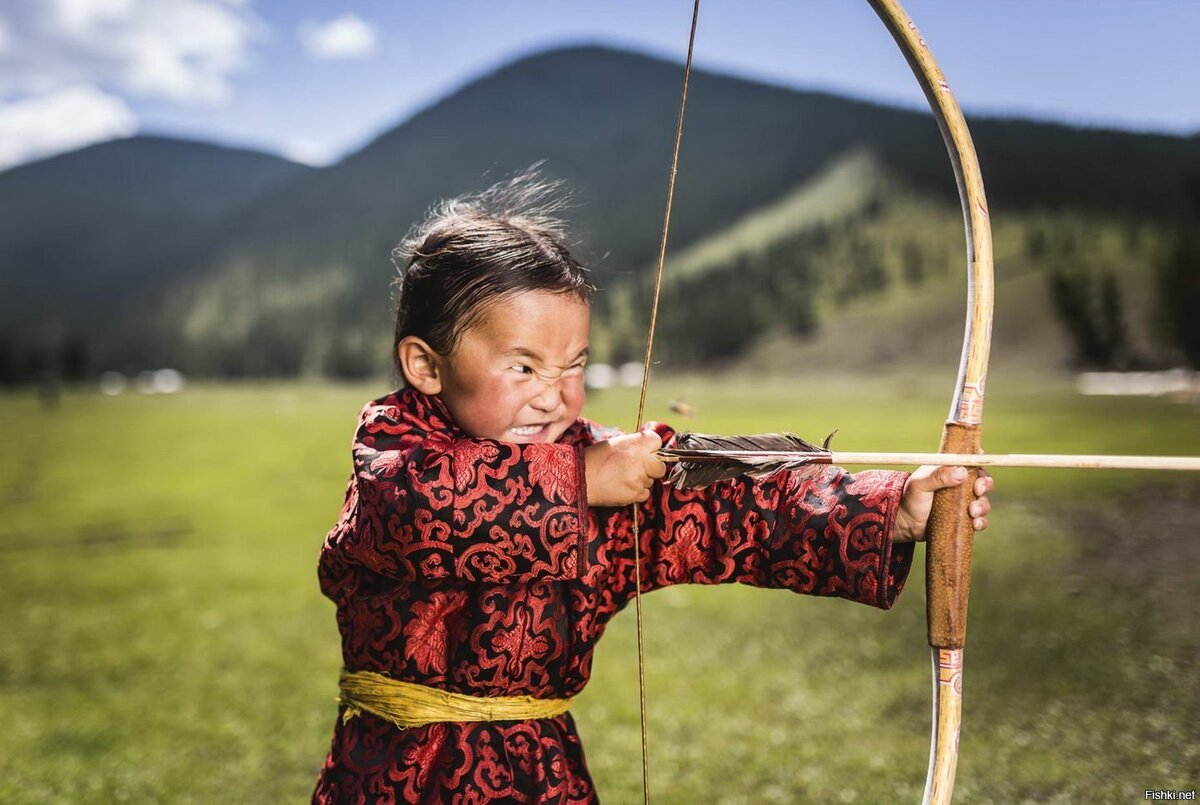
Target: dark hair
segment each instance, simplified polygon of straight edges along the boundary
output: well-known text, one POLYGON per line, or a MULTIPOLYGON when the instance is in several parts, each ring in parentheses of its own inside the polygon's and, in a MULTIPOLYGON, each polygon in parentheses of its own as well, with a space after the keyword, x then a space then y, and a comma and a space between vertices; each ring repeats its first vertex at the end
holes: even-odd
POLYGON ((545 291, 572 296, 587 305, 594 289, 587 269, 573 258, 566 245, 565 225, 554 215, 564 206, 560 182, 542 181, 534 168, 481 192, 440 202, 393 253, 393 261, 402 273, 393 284, 396 305, 393 359, 399 374, 397 348, 403 337, 418 336, 443 356, 451 352, 464 332, 473 325, 488 304, 502 297, 528 291, 545 291))

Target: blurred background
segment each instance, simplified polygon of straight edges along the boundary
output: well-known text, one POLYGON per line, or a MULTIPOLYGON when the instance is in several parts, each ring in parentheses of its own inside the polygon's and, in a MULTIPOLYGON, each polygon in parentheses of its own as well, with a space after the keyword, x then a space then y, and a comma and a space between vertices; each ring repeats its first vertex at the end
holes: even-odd
MULTIPOLYGON (((338 654, 332 607, 316 591, 315 554, 341 503, 356 412, 390 389, 391 250, 437 199, 482 189, 533 164, 571 189, 568 223, 596 280, 589 416, 628 428, 637 406, 628 368, 643 348, 691 3, 283 2, 279 0, 0 0, 0 607, 1 794, 6 801, 304 801, 332 731, 338 654)), ((651 384, 650 416, 700 431, 792 430, 813 438, 839 427, 842 449, 933 449, 955 379, 964 310, 963 225, 944 145, 908 66, 866 3, 703 3, 651 384)), ((1200 453, 1200 53, 1193 44, 1200 8, 1189 1, 971 4, 913 0, 907 4, 966 111, 987 185, 996 242, 997 313, 985 443, 991 452, 1200 453)), ((1153 788, 1194 788, 1200 776, 1200 637, 1191 619, 1200 598, 1199 482, 1183 475, 998 471, 997 512, 978 549, 959 792, 965 802, 1128 801, 1153 788)), ((669 589, 647 599, 652 780, 662 801, 892 801, 919 797, 929 724, 920 573, 892 614, 750 590, 669 589)), ((621 803, 641 796, 632 624, 616 621, 577 712, 602 797, 621 803)))

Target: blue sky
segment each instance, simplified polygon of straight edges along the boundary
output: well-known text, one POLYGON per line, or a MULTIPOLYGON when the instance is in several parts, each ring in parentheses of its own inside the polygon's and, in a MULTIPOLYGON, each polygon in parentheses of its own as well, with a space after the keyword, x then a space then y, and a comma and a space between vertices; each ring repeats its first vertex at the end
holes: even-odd
MULTIPOLYGON (((520 55, 567 43, 609 43, 682 60, 686 46, 691 0, 505 0, 419 0, 0 0, 0 168, 99 140, 140 132, 163 133, 259 148, 316 163, 332 161, 471 79, 520 55)), ((1084 124, 1181 133, 1200 131, 1200 2, 1186 0, 908 0, 906 6, 923 31, 967 113, 1005 113, 1084 124)), ((813 87, 921 108, 925 103, 896 48, 866 3, 843 0, 768 1, 702 0, 696 60, 702 66, 797 87, 813 87)))

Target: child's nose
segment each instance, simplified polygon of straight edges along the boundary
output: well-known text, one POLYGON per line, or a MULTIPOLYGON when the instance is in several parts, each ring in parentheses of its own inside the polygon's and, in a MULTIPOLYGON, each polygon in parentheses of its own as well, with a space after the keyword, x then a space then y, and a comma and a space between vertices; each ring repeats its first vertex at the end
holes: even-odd
POLYGON ((542 411, 549 412, 554 410, 558 407, 561 400, 561 385, 558 379, 553 380, 555 381, 544 382, 542 389, 531 401, 531 405, 537 409, 542 411))

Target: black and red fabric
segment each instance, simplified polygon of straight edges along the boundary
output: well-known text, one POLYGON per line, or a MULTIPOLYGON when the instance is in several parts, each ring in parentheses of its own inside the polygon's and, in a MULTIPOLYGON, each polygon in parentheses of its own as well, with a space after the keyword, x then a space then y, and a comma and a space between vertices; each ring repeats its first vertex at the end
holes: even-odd
MULTIPOLYGON (((582 691, 590 676, 593 652, 610 618, 628 604, 636 592, 631 508, 588 508, 582 449, 616 433, 581 418, 555 444, 519 444, 469 438, 459 430, 438 398, 404 389, 368 404, 362 411, 353 447, 354 469, 340 517, 324 543, 319 565, 320 588, 336 604, 344 667, 474 696, 573 697, 582 691)), ((907 474, 887 471, 848 472, 825 467, 761 480, 741 479, 686 491, 658 481, 641 509, 642 592, 682 583, 740 583, 822 596, 837 596, 884 609, 891 607, 911 566, 913 545, 892 543, 890 534, 907 474)), ((338 715, 331 747, 314 794, 314 803, 591 803, 597 800, 572 717, 497 723, 447 723, 403 730, 367 714, 344 721, 338 715)), ((667 426, 655 426, 665 440, 673 434, 667 426)))

